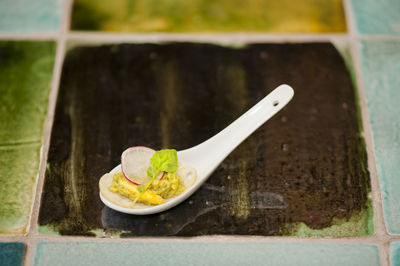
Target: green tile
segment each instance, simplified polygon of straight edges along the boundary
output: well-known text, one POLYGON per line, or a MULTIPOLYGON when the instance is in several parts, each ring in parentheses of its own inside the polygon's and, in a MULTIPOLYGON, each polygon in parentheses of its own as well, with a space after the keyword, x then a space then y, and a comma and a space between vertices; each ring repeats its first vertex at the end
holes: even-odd
POLYGON ((26 232, 35 189, 36 179, 40 157, 40 149, 46 115, 55 54, 55 42, 15 41, 0 41, 0 48, 0 139, 0 234, 22 234, 26 232))
POLYGON ((400 99, 400 81, 399 77, 400 69, 400 41, 362 41, 361 46, 363 80, 373 137, 375 157, 376 161, 382 196, 384 210, 385 220, 389 233, 394 234, 400 234, 400 181, 399 177, 400 169, 400 107, 399 103, 400 99))
POLYGON ((36 248, 36 253, 33 265, 37 266, 44 265, 72 265, 77 266, 82 265, 161 265, 165 266, 172 265, 250 265, 305 265, 309 266, 316 265, 380 265, 377 245, 342 244, 302 243, 234 242, 206 242, 195 243, 176 242, 110 243, 98 242, 94 243, 76 242, 39 242, 36 248))
POLYGON ((0 146, 0 206, 0 234, 21 234, 26 233, 26 228, 28 224, 34 194, 40 156, 40 143, 12 146, 0 146))
POLYGON ((400 35, 400 0, 352 0, 353 13, 355 17, 357 28, 359 33, 364 34, 387 34, 400 35))
POLYGON ((345 19, 341 0, 304 0, 299 4, 293 4, 293 0, 268 0, 264 1, 254 0, 245 1, 235 0, 194 0, 190 1, 184 0, 116 0, 111 4, 106 0, 75 0, 72 15, 72 29, 77 30, 93 30, 127 32, 241 32, 339 32, 346 31, 345 19))
POLYGON ((37 0, 33 1, 29 0, 2 0, 0 3, 0 32, 9 33, 50 33, 57 32, 59 28, 61 11, 62 0, 37 0))
POLYGON ((0 41, 0 103, 0 145, 9 144, 39 142, 42 138, 43 128, 47 110, 48 97, 54 62, 55 50, 55 42, 7 41, 0 41))

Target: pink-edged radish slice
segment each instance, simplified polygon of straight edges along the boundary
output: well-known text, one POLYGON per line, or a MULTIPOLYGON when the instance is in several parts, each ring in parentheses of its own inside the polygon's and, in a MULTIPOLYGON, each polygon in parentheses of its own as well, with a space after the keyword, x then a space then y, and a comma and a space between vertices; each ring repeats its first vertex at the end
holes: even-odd
MULTIPOLYGON (((121 168, 124 175, 130 182, 136 185, 146 184, 152 179, 147 174, 147 170, 151 163, 150 160, 156 151, 150 148, 142 146, 135 146, 129 148, 122 153, 121 158, 121 168)), ((160 172, 156 178, 160 179, 164 176, 164 172, 160 172)))

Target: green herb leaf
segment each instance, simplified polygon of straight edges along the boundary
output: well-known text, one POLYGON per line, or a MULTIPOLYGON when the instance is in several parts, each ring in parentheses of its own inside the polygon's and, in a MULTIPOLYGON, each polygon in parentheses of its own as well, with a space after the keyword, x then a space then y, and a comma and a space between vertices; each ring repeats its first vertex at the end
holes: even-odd
POLYGON ((152 165, 150 165, 147 170, 147 175, 150 177, 154 177, 160 172, 152 165))
MULTIPOLYGON (((156 152, 150 160, 151 162, 151 166, 159 171, 162 171, 171 173, 175 172, 178 168, 177 151, 173 149, 164 149, 166 150, 161 150, 156 152)), ((155 170, 150 170, 150 172, 154 174, 155 170)))
POLYGON ((140 193, 135 199, 132 204, 132 207, 141 196, 149 187, 156 177, 161 171, 171 173, 175 173, 178 168, 177 151, 173 149, 166 149, 164 150, 156 151, 150 160, 151 164, 147 170, 147 174, 152 179, 148 182, 146 186, 142 185, 139 186, 138 189, 140 193))

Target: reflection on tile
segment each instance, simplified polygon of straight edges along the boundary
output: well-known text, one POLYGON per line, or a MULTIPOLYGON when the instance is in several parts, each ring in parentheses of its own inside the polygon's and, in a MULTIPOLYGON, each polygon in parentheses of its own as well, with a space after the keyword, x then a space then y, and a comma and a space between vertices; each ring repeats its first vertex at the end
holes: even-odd
POLYGON ((5 243, 0 242, 0 266, 19 266, 23 264, 23 260, 25 249, 25 244, 18 242, 13 242, 5 243))
POLYGON ((232 32, 237 31, 255 32, 259 31, 274 32, 342 32, 346 30, 342 1, 338 0, 304 0, 298 5, 294 5, 291 0, 283 0, 277 1, 273 0, 261 1, 255 0, 241 1, 219 0, 194 0, 190 1, 174 0, 115 0, 111 6, 107 0, 76 0, 74 4, 72 16, 72 28, 76 30, 91 30, 133 32, 232 32))
POLYGON ((37 245, 34 266, 47 265, 132 265, 186 265, 308 265, 380 265, 378 247, 374 245, 348 244, 297 243, 217 242, 212 243, 178 242, 107 243, 103 242, 90 243, 79 242, 42 242, 37 245))
POLYGON ((400 119, 399 115, 400 111, 400 107, 398 103, 400 100, 400 81, 398 77, 400 70, 400 41, 363 41, 361 44, 363 79, 370 120, 371 124, 374 144, 374 149, 384 208, 385 220, 389 233, 396 234, 400 234, 400 181, 399 177, 400 167, 400 119))
POLYGON ((9 33, 50 33, 57 32, 59 28, 62 0, 37 0, 33 1, 27 0, 2 0, 0 3, 0 32, 9 33))
POLYGON ((0 119, 1 123, 0 132, 0 234, 21 234, 26 232, 35 185, 39 162, 41 142, 47 106, 55 49, 54 42, 2 42, 0 44, 0 119))
POLYGON ((0 145, 7 144, 28 143, 41 141, 42 137, 44 123, 47 110, 47 105, 55 53, 55 44, 52 42, 31 42, 19 41, 13 42, 1 41, 0 44, 0 105, 0 119, 1 123, 0 132, 0 145))
POLYGON ((351 1, 356 22, 358 31, 362 34, 391 34, 400 35, 400 1, 396 0, 353 0, 351 1))
POLYGON ((353 86, 343 59, 330 43, 306 44, 253 44, 239 49, 203 44, 176 43, 163 45, 149 44, 78 47, 68 53, 64 65, 53 130, 40 217, 41 231, 53 231, 69 235, 91 235, 104 229, 106 234, 141 235, 181 235, 186 236, 212 234, 286 235, 363 235, 371 233, 371 218, 368 200, 369 181, 363 140, 359 136, 359 124, 353 86), (98 181, 101 176, 119 163, 119 156, 125 148, 136 145, 143 145, 155 148, 170 147, 180 150, 202 142, 222 129, 282 82, 290 84, 296 89, 295 97, 289 105, 237 148, 222 164, 199 191, 181 205, 161 214, 146 216, 125 215, 104 207, 99 198, 98 181))

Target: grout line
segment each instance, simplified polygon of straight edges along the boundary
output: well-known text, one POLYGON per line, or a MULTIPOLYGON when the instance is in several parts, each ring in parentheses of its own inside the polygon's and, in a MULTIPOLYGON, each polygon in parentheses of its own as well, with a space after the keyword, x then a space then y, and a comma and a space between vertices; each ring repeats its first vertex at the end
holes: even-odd
POLYGON ((25 240, 27 247, 26 253, 24 259, 24 265, 32 265, 35 253, 35 246, 32 241, 36 238, 30 237, 36 233, 39 214, 40 204, 44 181, 48 154, 50 143, 51 132, 53 123, 56 104, 63 60, 65 51, 66 35, 69 25, 69 15, 72 2, 69 0, 64 0, 62 8, 63 12, 60 19, 60 28, 58 34, 58 38, 56 39, 57 45, 50 92, 46 119, 42 145, 40 156, 40 162, 38 174, 36 180, 36 191, 34 199, 34 203, 32 208, 30 221, 28 227, 27 239, 25 240))
POLYGON ((38 40, 43 41, 48 40, 52 40, 56 41, 58 39, 59 33, 39 33, 35 34, 29 33, 24 34, 20 33, 16 34, 5 34, 0 33, 0 40, 29 40, 33 41, 38 40))
MULTIPOLYGON (((40 197, 42 189, 46 167, 47 158, 49 147, 50 137, 54 116, 54 112, 58 90, 59 81, 60 77, 63 58, 63 54, 65 49, 65 39, 61 33, 58 41, 55 58, 55 62, 53 70, 53 76, 51 84, 51 88, 49 98, 47 114, 46 118, 42 149, 41 150, 39 172, 37 180, 37 185, 36 194, 34 202, 34 210, 31 216, 31 224, 32 226, 30 231, 34 231, 36 228, 36 224, 38 216, 37 210, 40 205, 40 197)), ((28 235, 32 234, 30 232, 28 235)))
POLYGON ((321 236, 314 236, 310 237, 306 236, 281 236, 245 235, 211 235, 187 236, 142 236, 130 237, 106 236, 102 237, 98 236, 94 237, 90 236, 70 235, 49 234, 33 232, 27 236, 28 235, 20 235, 6 234, 0 235, 0 242, 25 242, 28 238, 31 239, 55 241, 71 240, 72 241, 120 241, 126 242, 145 241, 181 241, 192 240, 194 241, 207 239, 207 241, 222 240, 231 240, 233 239, 249 241, 263 241, 268 240, 280 242, 292 241, 299 242, 326 242, 339 243, 343 242, 368 243, 377 243, 396 242, 400 242, 400 235, 390 235, 386 237, 377 237, 376 235, 354 236, 341 236, 337 237, 331 236, 327 237, 321 236))
MULTIPOLYGON (((262 42, 266 41, 271 42, 321 42, 339 38, 345 38, 349 35, 346 33, 312 33, 308 34, 302 33, 272 33, 268 32, 262 33, 242 33, 238 32, 232 33, 223 32, 215 33, 169 33, 165 32, 141 33, 121 33, 107 32, 85 31, 67 31, 63 34, 67 36, 67 40, 84 40, 96 42, 100 41, 115 42, 157 42, 180 41, 209 42, 221 42, 221 39, 233 42, 262 42)), ((52 40, 57 41, 59 37, 60 33, 17 33, 13 34, 0 32, 0 40, 35 40, 39 41, 52 40)), ((361 40, 387 40, 400 41, 400 36, 392 35, 365 34, 356 37, 361 40)))
POLYGON ((0 143, 0 149, 6 149, 10 147, 21 146, 30 146, 34 145, 41 144, 41 140, 21 140, 23 141, 18 141, 6 143, 0 143))
MULTIPOLYGON (((261 242, 278 243, 282 242, 287 243, 293 242, 300 243, 320 243, 343 244, 373 244, 378 245, 380 249, 385 246, 389 248, 390 243, 394 241, 400 241, 400 236, 392 236, 388 238, 379 238, 374 235, 370 236, 348 237, 315 237, 271 236, 245 235, 212 235, 188 237, 174 236, 159 236, 155 237, 151 236, 121 238, 119 237, 97 237, 58 235, 34 234, 29 236, 17 235, 2 235, 0 238, 0 242, 20 242, 29 243, 41 241, 62 242, 112 242, 110 243, 119 242, 123 243, 134 242, 261 242)), ((386 248, 383 252, 387 252, 386 248)))
POLYGON ((381 256, 383 256, 385 264, 381 264, 384 265, 391 265, 390 258, 390 252, 391 254, 390 247, 390 241, 387 241, 383 243, 382 247, 379 251, 381 256))
POLYGON ((37 242, 35 239, 29 238, 25 243, 26 247, 25 248, 25 254, 24 258, 23 265, 33 265, 35 255, 36 243, 37 242))
POLYGON ((180 42, 209 42, 225 43, 258 42, 309 42, 324 42, 339 38, 345 38, 348 36, 344 33, 322 34, 286 34, 264 33, 182 33, 109 33, 85 32, 73 31, 67 34, 69 41, 83 41, 95 43, 102 42, 110 43, 117 42, 171 42, 175 41, 180 42))
MULTIPOLYGON (((372 130, 370 124, 366 99, 362 77, 362 71, 361 58, 358 47, 358 35, 355 30, 355 23, 350 16, 348 20, 350 25, 350 39, 351 51, 352 55, 356 74, 358 91, 359 97, 364 130, 363 131, 363 136, 366 142, 368 157, 368 167, 370 171, 371 179, 372 198, 374 205, 374 211, 375 225, 376 233, 381 237, 388 236, 385 225, 384 220, 380 189, 379 183, 379 179, 376 167, 375 156, 373 146, 372 130)), ((343 0, 347 3, 351 0, 343 0)), ((351 7, 346 7, 350 9, 349 13, 351 7)))
POLYGON ((350 0, 343 0, 346 16, 348 23, 349 36, 351 53, 355 70, 358 94, 363 124, 363 130, 362 134, 365 140, 368 159, 368 167, 370 174, 371 190, 371 194, 373 209, 373 217, 374 221, 375 235, 381 240, 381 244, 379 246, 379 252, 381 265, 390 265, 389 262, 390 252, 386 243, 390 239, 390 235, 387 232, 384 219, 383 208, 378 173, 377 173, 375 157, 373 145, 372 131, 369 119, 366 96, 364 92, 364 88, 361 58, 358 43, 360 38, 356 28, 356 23, 351 5, 350 0))
POLYGON ((62 242, 66 241, 77 242, 119 242, 123 243, 132 242, 272 242, 279 242, 314 243, 325 243, 338 244, 342 243, 365 244, 375 244, 382 245, 385 243, 389 243, 389 240, 385 240, 379 239, 375 236, 345 237, 296 237, 274 236, 239 235, 211 235, 187 237, 166 236, 148 237, 129 237, 125 238, 115 237, 103 237, 69 236, 53 235, 35 234, 28 237, 22 236, 4 236, 0 237, 0 242, 26 242, 30 243, 33 241, 41 241, 62 242))

